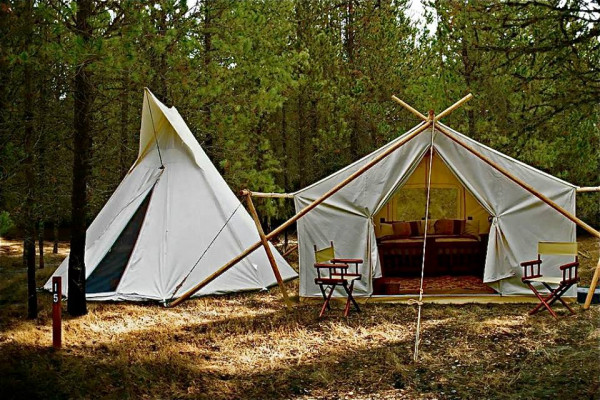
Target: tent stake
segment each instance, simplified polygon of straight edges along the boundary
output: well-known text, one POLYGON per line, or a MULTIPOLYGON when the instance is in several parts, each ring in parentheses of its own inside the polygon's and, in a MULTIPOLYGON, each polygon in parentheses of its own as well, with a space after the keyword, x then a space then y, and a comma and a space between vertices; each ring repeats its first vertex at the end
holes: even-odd
MULTIPOLYGON (((337 192, 399 148, 428 128, 432 122, 426 122, 410 134, 373 159, 327 192, 322 196, 315 200, 307 206, 270 233, 264 237, 268 240, 274 238, 299 219, 337 192)), ((246 250, 214 272, 198 284, 167 305, 167 307, 172 307, 179 304, 204 287, 247 256, 261 246, 262 242, 258 241, 246 249, 246 250)))
POLYGON ((438 124, 437 129, 443 133, 447 137, 467 150, 489 165, 491 166, 511 180, 544 202, 564 216, 584 229, 596 237, 600 239, 600 232, 595 229, 574 215, 564 209, 547 197, 520 179, 511 174, 510 172, 486 157, 465 143, 455 137, 446 129, 438 124))
POLYGON ((248 208, 253 218, 257 228, 262 244, 264 248, 270 264, 272 268, 278 284, 282 293, 286 307, 289 309, 292 305, 287 293, 284 283, 272 252, 269 246, 269 241, 267 240, 258 215, 256 210, 252 201, 252 193, 247 190, 242 190, 242 195, 246 197, 248 208))

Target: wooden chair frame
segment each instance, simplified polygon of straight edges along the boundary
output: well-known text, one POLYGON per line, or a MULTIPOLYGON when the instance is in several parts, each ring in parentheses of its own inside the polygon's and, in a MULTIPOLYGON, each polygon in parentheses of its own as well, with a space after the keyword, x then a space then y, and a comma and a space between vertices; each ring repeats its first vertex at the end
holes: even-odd
POLYGON ((347 299, 344 311, 344 317, 348 316, 351 304, 353 304, 357 311, 360 312, 360 308, 353 295, 354 282, 361 279, 361 275, 359 272, 359 264, 363 263, 363 259, 336 258, 333 242, 332 240, 329 247, 319 250, 314 244, 315 258, 315 262, 314 266, 317 271, 317 278, 315 278, 315 282, 319 287, 324 299, 324 303, 318 317, 322 317, 326 309, 331 310, 330 301, 336 286, 341 285, 344 289, 347 295, 347 299), (349 272, 349 264, 355 264, 355 272, 349 272), (323 277, 322 275, 323 269, 325 272, 323 277))
POLYGON ((571 314, 575 314, 574 310, 561 298, 568 289, 579 281, 578 270, 577 243, 559 242, 538 242, 538 259, 524 262, 520 264, 524 269, 522 280, 540 301, 540 303, 528 313, 532 315, 546 308, 555 319, 557 315, 551 306, 558 300, 569 310, 571 314), (542 254, 566 255, 575 255, 575 261, 570 263, 560 265, 559 268, 562 272, 562 277, 544 277, 541 272, 542 254), (549 291, 548 295, 542 296, 532 283, 540 283, 549 291), (559 285, 554 288, 549 285, 559 285))

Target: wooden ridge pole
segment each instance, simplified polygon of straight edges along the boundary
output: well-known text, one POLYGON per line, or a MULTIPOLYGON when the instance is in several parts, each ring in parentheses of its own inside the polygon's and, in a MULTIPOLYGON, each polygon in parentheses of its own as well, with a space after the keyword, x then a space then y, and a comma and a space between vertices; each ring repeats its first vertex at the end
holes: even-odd
MULTIPOLYGON (((274 238, 299 219, 347 185, 368 170, 399 148, 425 130, 431 125, 431 121, 428 121, 407 136, 390 147, 331 189, 322 196, 315 200, 307 206, 270 233, 264 237, 268 240, 274 238)), ((183 294, 172 302, 168 303, 166 307, 172 307, 178 305, 208 284, 247 256, 261 246, 262 242, 258 241, 210 275, 201 282, 183 294)))
POLYGON ((259 217, 252 201, 252 193, 247 190, 242 190, 242 195, 246 197, 248 208, 254 220, 263 246, 272 269, 283 296, 286 307, 290 308, 292 304, 289 298, 282 278, 275 259, 271 250, 268 239, 267 239, 261 224, 259 217))
POLYGON ((576 189, 577 193, 594 192, 600 192, 600 186, 595 186, 597 187, 579 187, 576 189))
POLYGON ((571 213, 565 210, 550 199, 520 179, 511 174, 510 172, 486 157, 465 143, 458 139, 444 127, 439 125, 436 125, 437 130, 441 131, 444 135, 470 152, 486 163, 491 166, 535 196, 546 203, 561 214, 587 231, 596 237, 600 239, 600 232, 595 229, 571 213))
POLYGON ((246 190, 250 193, 250 195, 254 197, 267 198, 287 198, 291 199, 293 198, 293 194, 289 193, 273 193, 255 192, 246 190))

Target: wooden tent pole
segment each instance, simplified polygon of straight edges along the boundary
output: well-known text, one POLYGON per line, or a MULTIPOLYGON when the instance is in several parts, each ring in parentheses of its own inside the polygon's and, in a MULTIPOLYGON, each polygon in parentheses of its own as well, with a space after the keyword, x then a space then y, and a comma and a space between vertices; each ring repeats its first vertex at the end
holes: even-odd
POLYGON ((576 189, 577 193, 594 192, 600 192, 600 186, 595 186, 597 187, 579 187, 576 189))
POLYGON ((268 198, 287 198, 291 199, 293 198, 293 194, 289 193, 272 193, 256 192, 252 192, 248 191, 251 195, 255 197, 268 198))
POLYGON ((600 232, 595 229, 571 213, 565 210, 550 199, 520 179, 516 177, 507 170, 489 159, 465 143, 458 139, 444 127, 436 124, 436 129, 442 132, 447 137, 467 150, 476 156, 480 159, 500 172, 514 182, 518 184, 526 190, 546 203, 551 207, 573 222, 575 223, 596 237, 600 238, 600 232))
MULTIPOLYGON (((438 121, 448 115, 463 104, 473 98, 473 94, 469 93, 461 99, 443 111, 435 117, 435 121, 438 121)), ((428 121, 428 117, 421 113, 413 107, 408 104, 394 95, 392 95, 391 98, 416 116, 424 121, 428 121)))
POLYGON ((464 97, 440 113, 440 114, 436 115, 435 120, 436 122, 450 114, 452 112, 463 104, 471 99, 472 99, 473 95, 470 93, 464 97))
POLYGON ((298 244, 294 245, 284 252, 282 255, 284 258, 290 254, 294 251, 298 249, 298 244))
POLYGON ((281 291, 287 308, 290 308, 292 304, 289 298, 282 278, 276 262, 263 229, 259 217, 252 201, 252 195, 250 191, 246 190, 242 190, 242 195, 246 197, 248 208, 255 222, 261 241, 274 274, 281 291))
POLYGON ((597 286, 600 275, 600 258, 599 260, 590 285, 583 308, 585 309, 589 309, 596 287, 597 286))
MULTIPOLYGON (((399 148, 425 130, 431 125, 431 122, 426 122, 421 126, 404 138, 393 145, 363 166, 348 177, 311 203, 270 233, 264 237, 268 240, 274 238, 299 219, 337 192, 399 148)), ((262 242, 258 241, 210 275, 198 284, 167 305, 167 307, 175 306, 182 302, 204 287, 247 256, 261 246, 262 242)))
POLYGON ((391 98, 416 116, 424 121, 428 121, 428 117, 418 111, 407 103, 400 99, 394 95, 392 95, 391 98))

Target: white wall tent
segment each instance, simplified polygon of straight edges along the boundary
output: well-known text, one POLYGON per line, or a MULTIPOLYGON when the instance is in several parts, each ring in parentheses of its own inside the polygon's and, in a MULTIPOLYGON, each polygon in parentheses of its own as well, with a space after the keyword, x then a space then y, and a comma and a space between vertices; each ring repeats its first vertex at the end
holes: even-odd
MULTIPOLYGON (((323 202, 316 208, 298 221, 300 269, 300 296, 306 297, 321 296, 318 286, 314 284, 314 245, 321 248, 334 241, 337 256, 364 259, 363 278, 355 287, 355 295, 367 296, 373 294, 373 279, 381 276, 381 268, 376 239, 374 217, 388 201, 395 191, 405 183, 433 145, 436 154, 492 218, 485 258, 483 281, 502 295, 532 294, 520 281, 522 271, 519 263, 536 257, 537 241, 576 241, 575 224, 554 210, 547 204, 468 151, 439 131, 429 128, 409 141, 323 202)), ((436 123, 455 137, 523 181, 570 213, 575 213, 576 186, 570 184, 493 150, 441 124, 436 123)), ((293 194, 297 212, 301 210, 379 155, 420 128, 423 123, 385 146, 326 178, 293 194)), ((544 271, 555 276, 558 271, 544 271)))
MULTIPOLYGON (((201 281, 222 265, 260 239, 254 222, 209 159, 175 108, 167 108, 146 89, 144 97, 138 159, 87 230, 86 249, 87 299, 92 300, 168 300, 190 289, 196 282, 201 281)), ((254 253, 199 291, 195 296, 264 289, 277 283, 264 250, 254 253)), ((288 280, 298 276, 277 251, 272 248, 283 279, 288 280)), ((53 275, 63 277, 63 293, 67 293, 68 257, 53 275)), ((50 291, 51 278, 44 287, 50 291)))

